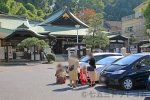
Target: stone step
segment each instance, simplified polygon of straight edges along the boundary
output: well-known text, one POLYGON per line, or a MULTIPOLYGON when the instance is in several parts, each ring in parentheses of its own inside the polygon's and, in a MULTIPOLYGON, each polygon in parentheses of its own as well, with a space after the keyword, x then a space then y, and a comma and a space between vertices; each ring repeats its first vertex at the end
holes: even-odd
POLYGON ((66 60, 69 58, 63 55, 56 55, 56 62, 68 61, 66 60))

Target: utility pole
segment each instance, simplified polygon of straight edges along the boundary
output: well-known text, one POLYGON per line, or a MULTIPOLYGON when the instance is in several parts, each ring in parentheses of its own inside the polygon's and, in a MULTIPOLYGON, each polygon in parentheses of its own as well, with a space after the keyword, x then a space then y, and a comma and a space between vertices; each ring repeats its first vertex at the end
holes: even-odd
POLYGON ((81 7, 79 8, 82 8, 82 20, 84 23, 84 9, 87 7, 84 7, 84 5, 81 7))

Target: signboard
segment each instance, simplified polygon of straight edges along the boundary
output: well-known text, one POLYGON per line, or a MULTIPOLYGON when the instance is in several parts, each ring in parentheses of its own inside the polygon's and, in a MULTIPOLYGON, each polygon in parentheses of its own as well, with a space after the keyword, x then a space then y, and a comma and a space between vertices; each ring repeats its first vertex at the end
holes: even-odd
POLYGON ((3 59, 1 60, 5 59, 5 51, 4 47, 0 47, 0 59, 3 59))
POLYGON ((8 57, 9 59, 13 59, 13 51, 12 46, 8 46, 8 57))
POLYGON ((130 50, 131 54, 135 54, 138 53, 138 45, 136 44, 132 45, 130 45, 130 50))
POLYGON ((119 48, 116 48, 116 53, 119 53, 119 48))
POLYGON ((47 54, 50 54, 51 52, 51 48, 47 48, 45 50, 44 48, 44 52, 47 54))

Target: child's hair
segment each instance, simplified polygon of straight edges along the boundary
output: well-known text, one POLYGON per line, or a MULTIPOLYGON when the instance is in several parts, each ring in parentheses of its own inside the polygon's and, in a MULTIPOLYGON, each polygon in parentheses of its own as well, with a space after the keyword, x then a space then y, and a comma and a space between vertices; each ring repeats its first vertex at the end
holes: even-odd
POLYGON ((61 68, 62 66, 63 65, 59 64, 58 63, 57 68, 61 68))

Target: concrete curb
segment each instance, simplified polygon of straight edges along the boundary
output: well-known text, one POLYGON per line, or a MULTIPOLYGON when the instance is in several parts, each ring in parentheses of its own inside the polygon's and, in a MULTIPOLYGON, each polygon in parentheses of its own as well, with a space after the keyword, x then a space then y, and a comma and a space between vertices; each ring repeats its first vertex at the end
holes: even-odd
POLYGON ((0 66, 33 66, 38 64, 42 64, 40 62, 38 63, 19 63, 15 62, 17 63, 0 63, 0 66))

